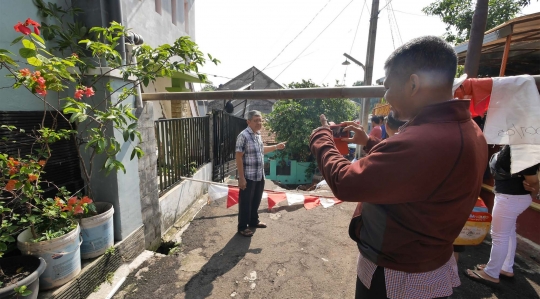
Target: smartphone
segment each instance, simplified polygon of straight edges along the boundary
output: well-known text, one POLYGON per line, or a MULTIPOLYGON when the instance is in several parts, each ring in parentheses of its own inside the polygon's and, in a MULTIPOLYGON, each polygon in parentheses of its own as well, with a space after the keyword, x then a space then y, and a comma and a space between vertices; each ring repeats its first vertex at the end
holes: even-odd
POLYGON ((350 132, 346 131, 344 131, 342 130, 346 127, 339 125, 331 125, 330 128, 332 131, 334 139, 335 138, 350 138, 350 132))

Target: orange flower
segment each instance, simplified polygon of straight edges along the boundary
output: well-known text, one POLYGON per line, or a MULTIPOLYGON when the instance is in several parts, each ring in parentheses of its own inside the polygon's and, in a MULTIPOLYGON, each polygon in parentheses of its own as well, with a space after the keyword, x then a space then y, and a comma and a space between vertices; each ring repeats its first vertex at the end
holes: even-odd
POLYGON ((20 75, 24 77, 30 76, 31 74, 30 70, 26 68, 25 69, 21 69, 19 72, 20 75))
POLYGON ((59 207, 63 207, 64 205, 63 201, 58 197, 57 197, 53 200, 55 200, 55 205, 59 207))
POLYGON ((83 95, 84 95, 84 91, 81 89, 79 89, 75 91, 74 98, 76 99, 80 99, 78 100, 82 99, 83 95))
POLYGON ((81 204, 77 204, 75 207, 74 212, 74 214, 82 214, 84 211, 81 204))
POLYGON ((92 199, 91 200, 88 196, 84 196, 81 200, 81 203, 83 204, 87 203, 85 204, 89 204, 93 202, 92 199))
POLYGON ((11 176, 12 175, 16 174, 18 171, 19 170, 15 167, 10 167, 9 175, 11 176))
POLYGON ((33 182, 37 180, 38 176, 34 174, 29 174, 28 179, 30 182, 33 182))
POLYGON ((8 163, 9 166, 14 167, 20 165, 20 162, 16 160, 13 159, 15 158, 9 158, 8 163))
POLYGON ((37 88, 36 88, 36 93, 42 96, 44 96, 48 93, 47 92, 45 89, 37 88))
POLYGON ((42 167, 45 166, 46 162, 45 160, 41 160, 37 163, 42 167))
POLYGON ((16 182, 17 184, 18 182, 18 181, 16 180, 9 180, 7 184, 5 186, 5 190, 9 191, 13 191, 11 190, 15 189, 16 182))
POLYGON ((92 87, 86 87, 84 91, 86 97, 90 97, 94 95, 95 93, 92 87))
POLYGON ((16 32, 20 32, 25 35, 29 35, 31 32, 31 30, 26 26, 20 22, 18 22, 14 27, 14 29, 16 32))
POLYGON ((73 197, 71 197, 68 201, 68 206, 72 206, 77 203, 77 197, 75 196, 73 197))

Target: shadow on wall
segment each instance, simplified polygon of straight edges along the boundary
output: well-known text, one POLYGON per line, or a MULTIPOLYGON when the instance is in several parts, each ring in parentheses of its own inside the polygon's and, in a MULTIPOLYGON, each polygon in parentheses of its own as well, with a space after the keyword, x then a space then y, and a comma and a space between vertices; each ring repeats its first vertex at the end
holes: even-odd
POLYGON ((255 249, 249 249, 251 238, 247 238, 237 234, 235 234, 222 250, 215 253, 196 275, 192 277, 185 287, 185 299, 192 299, 205 298, 209 297, 212 292, 213 288, 212 284, 216 278, 223 275, 235 267, 244 257, 248 252, 258 254, 263 250, 259 248, 255 249))

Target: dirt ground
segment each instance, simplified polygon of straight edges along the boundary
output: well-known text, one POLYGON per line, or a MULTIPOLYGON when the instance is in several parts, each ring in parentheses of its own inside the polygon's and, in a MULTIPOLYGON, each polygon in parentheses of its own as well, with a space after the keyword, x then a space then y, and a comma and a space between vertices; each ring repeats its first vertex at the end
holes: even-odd
MULTIPOLYGON (((268 223, 268 228, 257 230, 251 239, 236 234, 237 206, 227 209, 223 200, 204 207, 183 234, 180 253, 170 256, 154 257, 132 272, 114 298, 118 299, 177 298, 197 299, 206 298, 354 298, 356 275, 357 246, 347 236, 347 227, 355 205, 350 203, 343 203, 327 209, 320 207, 307 211, 301 206, 275 208, 271 213, 267 211, 266 201, 261 204, 260 213, 261 221, 268 223)), ((540 275, 538 263, 529 257, 517 257, 516 262, 516 278, 512 281, 502 281, 500 288, 495 289, 470 281, 460 273, 462 285, 456 289, 451 299, 488 298, 514 299, 519 298, 540 298, 540 275)), ((488 260, 490 247, 489 240, 481 245, 469 248, 461 256, 460 271, 488 260)))

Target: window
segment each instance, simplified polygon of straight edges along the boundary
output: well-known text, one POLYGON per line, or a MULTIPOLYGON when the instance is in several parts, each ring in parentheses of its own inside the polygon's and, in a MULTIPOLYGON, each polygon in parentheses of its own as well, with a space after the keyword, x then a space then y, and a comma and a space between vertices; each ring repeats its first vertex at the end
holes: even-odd
POLYGON ((155 0, 155 9, 157 13, 162 14, 162 5, 161 0, 155 0))
POLYGON ((184 21, 185 31, 189 36, 189 0, 184 0, 184 21))
POLYGON ((171 14, 172 22, 175 26, 177 23, 177 0, 171 0, 171 14))

